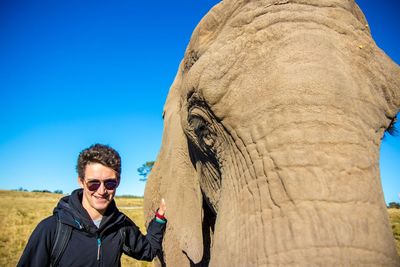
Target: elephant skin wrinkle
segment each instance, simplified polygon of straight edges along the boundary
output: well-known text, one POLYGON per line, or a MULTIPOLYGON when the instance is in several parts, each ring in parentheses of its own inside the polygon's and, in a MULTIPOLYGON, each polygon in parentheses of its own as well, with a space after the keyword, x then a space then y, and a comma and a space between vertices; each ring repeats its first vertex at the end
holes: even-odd
POLYGON ((145 214, 151 214, 163 197, 168 203, 168 221, 163 247, 162 266, 400 266, 382 192, 379 169, 379 148, 384 132, 391 124, 400 108, 400 68, 374 43, 365 16, 353 0, 263 0, 257 1, 225 0, 213 8, 200 22, 194 31, 167 98, 164 108, 164 131, 161 149, 145 188, 145 214))

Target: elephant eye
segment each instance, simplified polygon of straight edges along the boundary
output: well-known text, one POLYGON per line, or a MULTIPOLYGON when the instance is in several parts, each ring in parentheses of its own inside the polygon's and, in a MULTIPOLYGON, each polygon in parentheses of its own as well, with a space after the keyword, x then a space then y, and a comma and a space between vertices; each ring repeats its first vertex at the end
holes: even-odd
POLYGON ((205 145, 209 147, 213 146, 214 142, 214 140, 210 127, 209 123, 199 116, 193 115, 195 116, 191 116, 189 120, 189 124, 194 133, 197 138, 200 145, 205 145))

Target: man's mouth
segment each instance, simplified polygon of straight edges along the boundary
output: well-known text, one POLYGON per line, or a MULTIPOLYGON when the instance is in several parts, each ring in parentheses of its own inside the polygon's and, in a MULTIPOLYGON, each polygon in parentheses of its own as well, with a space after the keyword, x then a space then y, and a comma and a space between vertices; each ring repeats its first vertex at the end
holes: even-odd
POLYGON ((108 196, 99 196, 93 195, 96 199, 103 200, 107 200, 108 198, 108 196))

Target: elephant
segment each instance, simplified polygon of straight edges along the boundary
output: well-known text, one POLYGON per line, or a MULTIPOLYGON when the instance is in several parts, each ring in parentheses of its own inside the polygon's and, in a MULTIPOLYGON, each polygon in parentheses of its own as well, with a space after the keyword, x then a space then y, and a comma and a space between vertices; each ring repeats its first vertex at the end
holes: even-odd
POLYGON ((164 266, 400 266, 383 196, 379 167, 379 154, 382 137, 389 126, 393 123, 400 108, 400 68, 374 42, 364 14, 353 0, 224 0, 212 8, 195 28, 165 102, 163 114, 164 128, 161 147, 145 188, 144 214, 149 219, 162 197, 166 199, 168 224, 163 242, 163 252, 158 263, 164 266))

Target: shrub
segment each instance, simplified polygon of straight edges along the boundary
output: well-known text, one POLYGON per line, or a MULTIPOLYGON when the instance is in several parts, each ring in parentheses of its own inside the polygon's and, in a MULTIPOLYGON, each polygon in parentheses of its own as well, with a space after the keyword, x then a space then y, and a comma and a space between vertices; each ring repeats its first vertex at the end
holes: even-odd
POLYGON ((400 209, 400 203, 394 202, 390 202, 388 206, 387 207, 389 208, 400 209))

